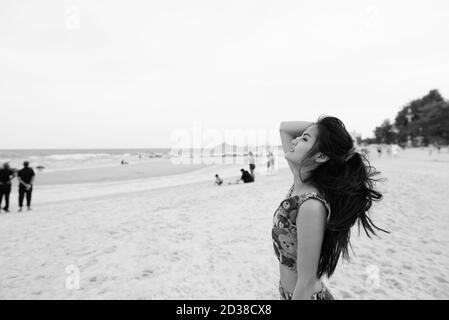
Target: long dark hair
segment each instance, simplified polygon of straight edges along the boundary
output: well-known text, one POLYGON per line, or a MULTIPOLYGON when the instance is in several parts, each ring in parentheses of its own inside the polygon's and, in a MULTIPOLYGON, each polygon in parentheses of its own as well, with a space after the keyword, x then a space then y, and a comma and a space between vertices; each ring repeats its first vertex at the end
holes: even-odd
POLYGON ((375 176, 380 174, 369 162, 366 156, 356 152, 348 159, 354 147, 353 139, 346 129, 342 121, 337 118, 329 116, 321 116, 315 124, 318 129, 317 140, 299 168, 313 161, 310 157, 320 151, 330 158, 308 174, 307 178, 303 178, 300 170, 300 177, 303 182, 309 183, 316 187, 319 191, 328 201, 331 208, 331 215, 325 229, 317 272, 319 278, 325 274, 329 277, 334 273, 341 254, 345 260, 349 260, 348 246, 350 246, 350 229, 357 221, 360 234, 360 225, 362 225, 368 237, 376 234, 375 229, 388 233, 389 232, 378 227, 373 223, 368 214, 373 202, 382 200, 383 196, 379 191, 374 190, 374 183, 382 179, 374 179, 375 176))

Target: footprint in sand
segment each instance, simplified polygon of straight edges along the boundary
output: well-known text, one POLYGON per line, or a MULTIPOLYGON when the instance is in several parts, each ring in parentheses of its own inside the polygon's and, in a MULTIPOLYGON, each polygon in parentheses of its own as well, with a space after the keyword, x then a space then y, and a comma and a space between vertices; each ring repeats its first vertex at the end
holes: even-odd
POLYGON ((385 295, 385 291, 381 288, 376 288, 375 290, 374 288, 374 292, 378 294, 385 295))
POLYGON ((397 280, 393 279, 387 279, 386 282, 387 282, 394 286, 395 288, 402 289, 402 286, 401 285, 397 280))
POLYGON ((173 255, 170 255, 170 260, 171 262, 175 262, 180 260, 180 258, 178 254, 180 253, 176 251, 171 254, 173 255))
POLYGON ((143 277, 147 277, 153 274, 154 272, 153 270, 149 269, 145 269, 144 271, 143 269, 142 276, 143 277))
POLYGON ((366 294, 368 292, 364 289, 360 289, 355 291, 354 291, 357 295, 361 296, 366 294))
POLYGON ((447 283, 447 280, 442 277, 438 276, 436 276, 433 278, 440 282, 445 283, 447 283))
POLYGON ((117 246, 115 245, 112 246, 108 248, 103 252, 107 253, 112 253, 116 251, 117 246))
POLYGON ((411 270, 412 268, 412 266, 407 264, 403 264, 402 267, 407 270, 411 270))
POLYGON ((340 291, 340 292, 342 299, 349 299, 351 298, 351 294, 349 292, 345 291, 340 291))

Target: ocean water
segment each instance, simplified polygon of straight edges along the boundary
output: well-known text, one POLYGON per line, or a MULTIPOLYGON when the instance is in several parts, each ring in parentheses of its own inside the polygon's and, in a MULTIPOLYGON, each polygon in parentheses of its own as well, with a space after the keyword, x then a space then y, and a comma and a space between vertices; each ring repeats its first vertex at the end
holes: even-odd
POLYGON ((30 149, 16 150, 0 150, 0 163, 9 162, 12 168, 21 168, 24 161, 29 161, 31 167, 35 168, 44 167, 42 170, 46 172, 87 168, 105 167, 109 166, 120 165, 122 160, 131 163, 135 163, 145 161, 157 161, 161 159, 170 159, 170 149, 152 149, 42 149, 34 150, 30 149))

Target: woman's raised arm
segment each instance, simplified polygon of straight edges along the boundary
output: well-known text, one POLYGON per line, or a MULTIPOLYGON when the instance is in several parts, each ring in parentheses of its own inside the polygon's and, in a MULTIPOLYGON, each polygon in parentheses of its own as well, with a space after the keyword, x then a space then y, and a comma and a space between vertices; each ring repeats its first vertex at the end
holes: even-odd
MULTIPOLYGON (((280 123, 280 135, 284 154, 286 153, 292 144, 293 139, 301 135, 306 129, 308 127, 313 124, 312 122, 300 121, 285 121, 280 123)), ((287 160, 289 167, 293 173, 294 166, 291 162, 287 160)))

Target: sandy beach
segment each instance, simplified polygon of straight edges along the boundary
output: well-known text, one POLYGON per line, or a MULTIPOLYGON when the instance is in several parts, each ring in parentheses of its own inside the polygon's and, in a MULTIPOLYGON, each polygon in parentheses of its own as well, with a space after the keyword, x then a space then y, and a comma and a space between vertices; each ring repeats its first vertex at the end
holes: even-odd
MULTIPOLYGON (((259 166, 255 183, 232 185, 226 183, 236 178, 241 165, 213 165, 180 172, 169 176, 154 176, 137 179, 131 174, 116 181, 96 182, 57 180, 36 186, 33 196, 33 212, 16 213, 17 189, 11 195, 11 214, 0 214, 0 299, 279 299, 277 288, 279 272, 271 241, 271 224, 274 211, 291 186, 292 177, 282 158, 278 158, 279 168, 274 176, 263 175, 265 169, 259 166), (79 269, 80 289, 67 289, 68 267, 79 269), (225 184, 219 188, 212 185, 215 172, 225 178, 225 184)), ((372 163, 387 180, 377 185, 384 195, 384 200, 374 204, 371 213, 375 223, 392 232, 373 239, 367 238, 362 229, 359 237, 355 226, 352 235, 352 244, 355 252, 350 263, 340 263, 334 276, 326 282, 336 299, 449 299, 449 259, 446 251, 449 246, 449 197, 449 154, 446 149, 428 156, 427 150, 409 149, 400 153, 397 159, 372 155, 372 163)))

